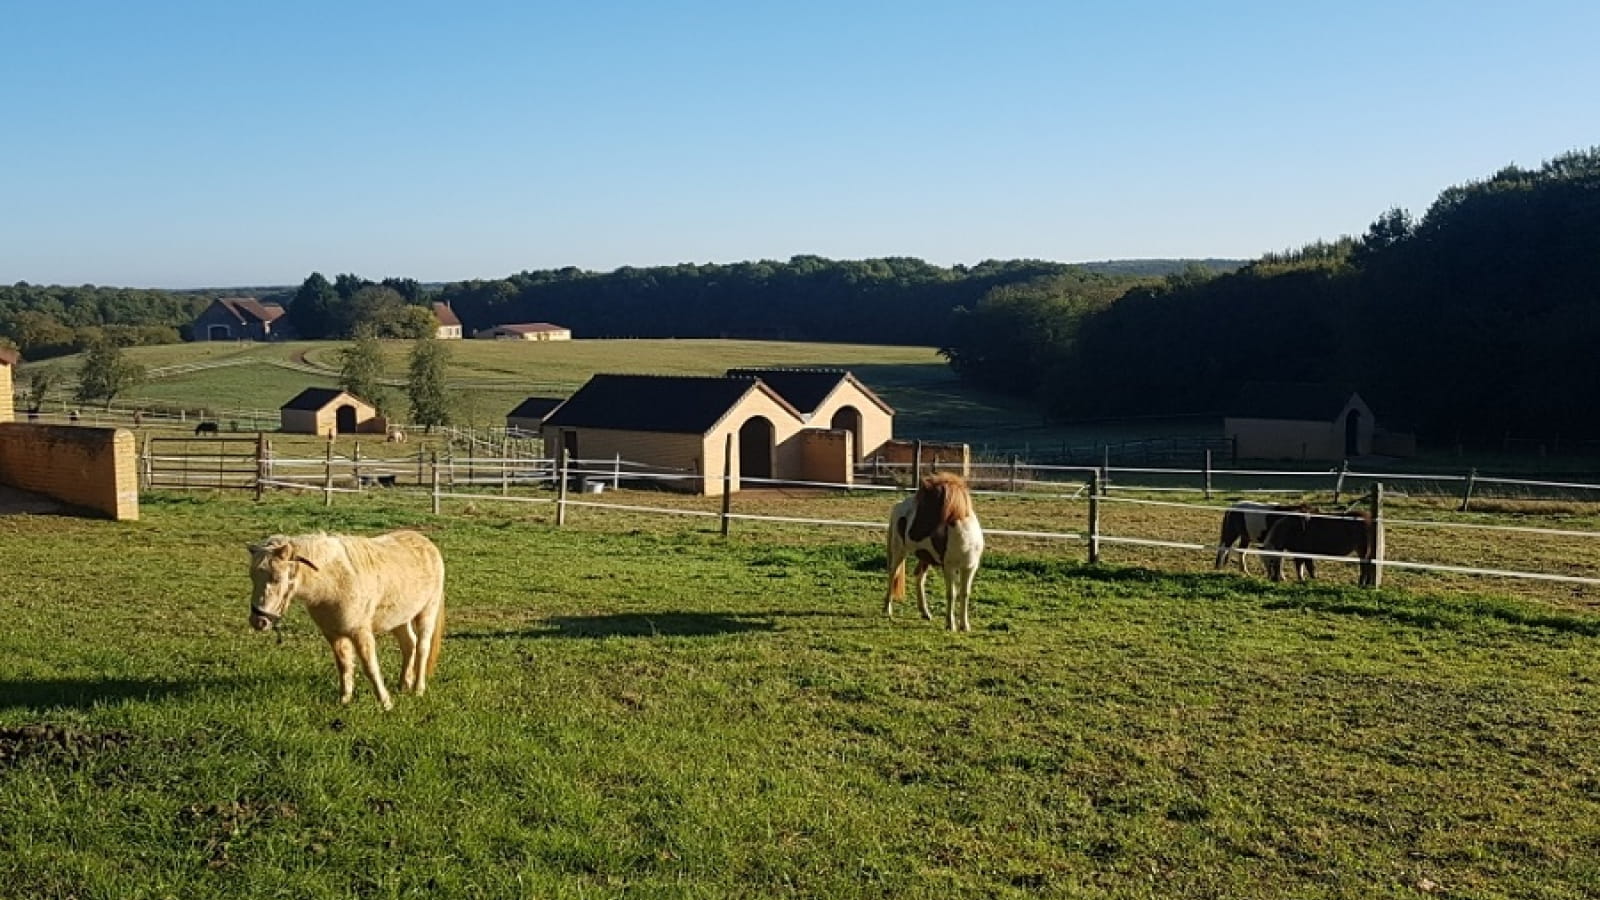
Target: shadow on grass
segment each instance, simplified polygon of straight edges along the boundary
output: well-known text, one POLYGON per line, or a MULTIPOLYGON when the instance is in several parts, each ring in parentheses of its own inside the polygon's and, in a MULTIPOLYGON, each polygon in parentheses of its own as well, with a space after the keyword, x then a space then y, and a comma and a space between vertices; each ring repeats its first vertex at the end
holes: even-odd
POLYGON ((697 612, 626 613, 586 616, 556 616, 542 620, 545 626, 511 631, 455 632, 447 637, 458 640, 490 640, 514 638, 697 637, 705 637, 752 632, 770 632, 776 628, 773 619, 785 617, 840 617, 839 611, 772 611, 753 613, 697 612))
POLYGON ((227 681, 175 681, 151 679, 109 678, 56 678, 52 679, 0 679, 0 710, 19 708, 38 710, 57 708, 87 709, 99 705, 131 701, 160 701, 189 695, 201 690, 227 686, 227 681))

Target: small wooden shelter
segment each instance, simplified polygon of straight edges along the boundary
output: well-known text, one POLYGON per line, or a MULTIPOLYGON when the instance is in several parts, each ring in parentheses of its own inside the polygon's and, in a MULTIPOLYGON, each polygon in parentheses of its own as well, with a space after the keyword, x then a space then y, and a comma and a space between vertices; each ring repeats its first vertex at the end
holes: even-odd
POLYGON ((873 455, 893 438, 893 409, 847 370, 834 368, 737 368, 726 371, 729 377, 756 377, 771 387, 800 412, 807 427, 843 430, 852 434, 853 461, 858 462, 873 455))
POLYGON ((1252 383, 1244 386, 1224 417, 1224 435, 1234 442, 1236 457, 1254 459, 1336 460, 1372 454, 1376 422, 1372 411, 1358 393, 1349 388, 1318 384, 1284 383, 1252 383))
POLYGON ((307 388, 280 407, 280 431, 287 433, 312 434, 331 437, 340 434, 387 434, 387 420, 379 415, 373 405, 345 391, 335 388, 307 388))

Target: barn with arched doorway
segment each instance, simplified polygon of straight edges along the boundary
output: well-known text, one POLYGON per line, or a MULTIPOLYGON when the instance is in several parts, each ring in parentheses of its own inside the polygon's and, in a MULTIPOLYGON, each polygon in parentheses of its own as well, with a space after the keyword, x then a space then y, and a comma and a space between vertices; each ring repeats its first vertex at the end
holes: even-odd
POLYGON ((851 434, 853 463, 869 458, 893 437, 894 410, 848 370, 828 368, 738 368, 728 370, 729 377, 758 377, 798 410, 807 427, 844 431, 851 434))
POLYGON ((1247 383, 1229 405, 1223 423, 1225 436, 1234 443, 1234 453, 1238 458, 1283 460, 1340 460, 1372 454, 1376 423, 1372 410, 1356 391, 1331 385, 1291 383, 1247 383))
POLYGON ((287 433, 312 434, 330 437, 343 434, 386 434, 388 421, 379 414, 373 405, 345 391, 334 388, 307 388, 280 407, 280 431, 287 433))

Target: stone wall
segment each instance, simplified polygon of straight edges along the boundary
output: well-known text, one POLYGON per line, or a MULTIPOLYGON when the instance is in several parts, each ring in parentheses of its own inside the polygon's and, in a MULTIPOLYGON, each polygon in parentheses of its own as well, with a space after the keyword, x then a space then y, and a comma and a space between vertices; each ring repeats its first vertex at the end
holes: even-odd
POLYGON ((0 424, 0 484, 49 496, 61 502, 119 520, 137 520, 138 514, 137 448, 133 432, 123 429, 33 424, 12 422, 0 424))

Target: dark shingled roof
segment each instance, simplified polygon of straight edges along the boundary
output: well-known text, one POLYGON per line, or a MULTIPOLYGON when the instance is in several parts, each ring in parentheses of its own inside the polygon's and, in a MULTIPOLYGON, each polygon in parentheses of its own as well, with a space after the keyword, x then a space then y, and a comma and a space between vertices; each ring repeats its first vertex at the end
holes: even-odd
POLYGON ((874 403, 892 415, 893 410, 847 370, 831 368, 737 368, 726 371, 729 377, 756 377, 761 379, 792 405, 807 415, 815 411, 842 381, 848 381, 857 387, 874 403))
POLYGON ((776 392, 753 377, 711 376, 707 377, 608 374, 597 374, 543 422, 548 427, 585 427, 669 433, 706 434, 752 388, 764 390, 799 419, 801 415, 776 392))
POLYGON ((507 414, 507 418, 538 419, 542 420, 565 401, 561 398, 539 397, 529 397, 507 414))
POLYGON ((1227 407, 1228 417, 1333 422, 1356 392, 1351 387, 1311 383, 1255 383, 1243 384, 1234 402, 1227 407))
POLYGON ((289 401, 281 406, 281 410, 320 410, 345 392, 336 388, 317 388, 313 387, 304 390, 289 401))
POLYGON ((20 354, 15 350, 5 347, 0 347, 0 363, 4 363, 8 365, 16 365, 21 359, 20 354))

